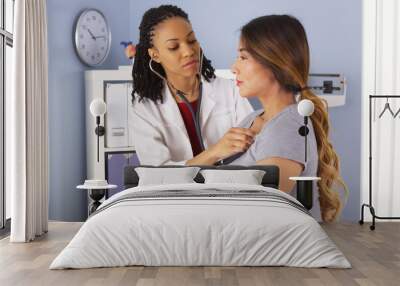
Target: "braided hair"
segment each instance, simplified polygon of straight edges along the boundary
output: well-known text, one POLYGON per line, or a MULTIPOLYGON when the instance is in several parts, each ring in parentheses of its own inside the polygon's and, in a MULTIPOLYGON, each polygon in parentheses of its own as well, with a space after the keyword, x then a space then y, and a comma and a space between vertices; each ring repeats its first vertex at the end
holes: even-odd
MULTIPOLYGON (((139 43, 136 46, 136 51, 132 73, 134 87, 132 93, 132 103, 134 102, 136 93, 139 98, 139 102, 144 99, 149 99, 155 102, 159 101, 163 103, 162 92, 164 85, 163 80, 153 72, 150 70, 149 65, 150 57, 148 53, 148 49, 153 47, 152 38, 154 35, 154 29, 156 25, 170 18, 176 17, 180 17, 189 22, 188 15, 183 10, 176 6, 170 5, 162 5, 156 8, 152 8, 145 12, 139 27, 140 35, 139 43)), ((209 60, 202 53, 203 63, 201 73, 208 82, 215 77, 214 70, 209 60)), ((153 69, 163 76, 166 76, 164 69, 160 64, 153 61, 152 64, 153 69)))

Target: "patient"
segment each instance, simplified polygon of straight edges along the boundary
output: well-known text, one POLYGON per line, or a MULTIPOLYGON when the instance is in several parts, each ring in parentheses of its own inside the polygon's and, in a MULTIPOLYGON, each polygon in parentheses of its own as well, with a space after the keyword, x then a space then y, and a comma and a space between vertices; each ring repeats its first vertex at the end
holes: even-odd
POLYGON ((307 88, 309 69, 309 49, 305 31, 302 25, 296 18, 286 15, 271 15, 257 18, 242 27, 237 59, 231 69, 235 75, 241 96, 248 98, 257 97, 264 108, 254 112, 241 122, 240 127, 250 128, 257 134, 255 141, 245 153, 230 164, 237 165, 250 165, 254 164, 271 165, 277 165, 280 169, 280 189, 294 195, 295 182, 288 179, 292 176, 317 176, 322 178, 314 187, 314 198, 319 199, 311 211, 314 217, 330 222, 335 220, 339 216, 342 206, 339 194, 331 189, 332 184, 336 181, 346 189, 345 185, 339 174, 339 159, 328 137, 329 129, 329 123, 328 114, 323 101, 307 88), (304 138, 299 135, 298 130, 304 123, 303 117, 298 114, 297 107, 296 95, 300 95, 297 100, 308 99, 314 103, 315 109, 309 124, 307 164, 304 157, 304 138))

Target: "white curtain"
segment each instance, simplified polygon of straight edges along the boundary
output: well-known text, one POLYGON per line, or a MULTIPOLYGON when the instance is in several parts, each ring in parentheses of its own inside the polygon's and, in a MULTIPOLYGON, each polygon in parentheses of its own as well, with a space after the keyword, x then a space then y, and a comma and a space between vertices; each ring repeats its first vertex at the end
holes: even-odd
MULTIPOLYGON (((372 171, 373 205, 378 216, 400 216, 400 111, 395 119, 387 109, 380 119, 379 116, 385 108, 387 102, 392 110, 395 114, 400 108, 400 98, 387 99, 383 97, 372 101, 372 171)), ((398 0, 377 0, 376 5, 376 38, 375 71, 375 94, 380 95, 400 95, 400 4, 398 0)))
POLYGON ((14 35, 14 58, 13 87, 14 92, 11 97, 6 99, 8 108, 6 112, 6 120, 8 128, 6 132, 7 140, 6 147, 7 153, 6 158, 9 169, 9 184, 11 191, 11 242, 28 242, 48 231, 48 95, 47 30, 46 0, 19 0, 15 2, 14 35))

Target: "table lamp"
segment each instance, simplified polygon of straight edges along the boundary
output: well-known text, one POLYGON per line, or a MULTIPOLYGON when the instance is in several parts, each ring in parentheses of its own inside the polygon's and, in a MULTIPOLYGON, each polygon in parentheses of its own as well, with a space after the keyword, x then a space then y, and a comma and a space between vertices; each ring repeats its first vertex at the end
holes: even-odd
POLYGON ((90 105, 90 111, 92 115, 96 118, 96 124, 97 126, 95 130, 95 134, 97 135, 97 162, 99 162, 99 137, 104 135, 105 133, 105 127, 100 125, 100 116, 104 115, 106 112, 106 106, 105 102, 101 99, 99 98, 95 98, 97 99, 93 99, 90 105))

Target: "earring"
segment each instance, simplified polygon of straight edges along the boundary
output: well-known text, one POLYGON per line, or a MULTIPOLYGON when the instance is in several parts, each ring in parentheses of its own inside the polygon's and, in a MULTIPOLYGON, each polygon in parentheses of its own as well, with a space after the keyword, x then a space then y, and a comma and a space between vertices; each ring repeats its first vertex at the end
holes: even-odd
POLYGON ((295 101, 298 103, 301 99, 301 94, 302 93, 298 92, 294 95, 295 97, 295 101))

